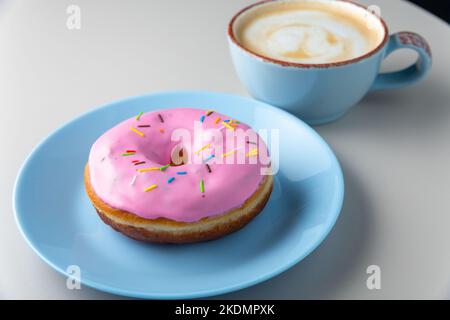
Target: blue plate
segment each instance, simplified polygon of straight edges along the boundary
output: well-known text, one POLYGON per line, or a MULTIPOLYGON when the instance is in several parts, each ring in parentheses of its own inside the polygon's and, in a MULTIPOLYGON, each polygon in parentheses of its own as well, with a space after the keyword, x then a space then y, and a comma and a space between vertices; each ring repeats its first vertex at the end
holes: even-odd
POLYGON ((25 162, 17 178, 14 195, 14 207, 19 228, 30 245, 42 259, 62 274, 67 274, 68 265, 78 265, 81 271, 81 282, 86 285, 110 293, 134 297, 167 299, 204 297, 226 293, 253 285, 275 276, 299 262, 321 243, 334 225, 342 206, 344 192, 342 171, 333 152, 317 133, 300 120, 281 110, 251 99, 226 94, 202 92, 174 92, 139 96, 112 103, 89 112, 68 123, 46 138, 31 154, 25 162), (116 124, 143 111, 176 107, 191 107, 213 109, 245 122, 256 129, 274 129, 279 131, 279 151, 268 140, 275 167, 279 166, 272 195, 264 211, 242 230, 214 241, 188 245, 160 245, 140 243, 122 235, 101 222, 86 196, 83 181, 83 170, 92 144, 101 134, 116 124))

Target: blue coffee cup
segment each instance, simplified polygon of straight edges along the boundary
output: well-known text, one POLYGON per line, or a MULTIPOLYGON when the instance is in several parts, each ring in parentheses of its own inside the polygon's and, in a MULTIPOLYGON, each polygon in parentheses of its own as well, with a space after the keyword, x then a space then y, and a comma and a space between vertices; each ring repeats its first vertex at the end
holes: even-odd
POLYGON ((281 0, 266 0, 252 5, 240 11, 232 18, 228 28, 228 37, 232 59, 238 76, 249 92, 254 98, 286 110, 312 125, 324 124, 335 120, 341 117, 362 99, 369 91, 399 88, 413 84, 422 79, 431 68, 432 58, 430 47, 424 38, 414 32, 400 32, 389 36, 389 32, 385 21, 373 13, 368 9, 358 4, 346 1, 347 5, 356 6, 365 10, 379 20, 384 30, 384 37, 381 43, 373 50, 362 56, 353 59, 335 63, 319 64, 304 64, 282 61, 267 57, 251 51, 240 44, 235 33, 235 23, 242 14, 268 2, 281 0), (414 49, 418 54, 418 59, 414 64, 402 70, 388 73, 380 73, 380 66, 382 62, 391 52, 403 48, 414 49))

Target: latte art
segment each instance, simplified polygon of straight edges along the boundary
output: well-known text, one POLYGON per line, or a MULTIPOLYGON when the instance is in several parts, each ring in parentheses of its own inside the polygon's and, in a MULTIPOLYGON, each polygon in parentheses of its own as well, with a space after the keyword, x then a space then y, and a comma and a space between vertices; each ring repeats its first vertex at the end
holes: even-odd
POLYGON ((284 60, 307 63, 316 63, 343 60, 356 56, 363 55, 367 49, 367 45, 365 37, 352 27, 340 22, 332 20, 329 14, 311 11, 287 13, 274 16, 269 16, 256 21, 246 29, 243 35, 246 45, 269 56, 284 60))
POLYGON ((334 1, 276 1, 258 7, 242 17, 237 32, 237 37, 242 46, 260 55, 283 61, 307 64, 331 63, 348 60, 361 56, 374 49, 382 41, 383 35, 381 28, 372 30, 368 26, 363 13, 358 13, 342 8, 347 4, 330 4, 334 1))

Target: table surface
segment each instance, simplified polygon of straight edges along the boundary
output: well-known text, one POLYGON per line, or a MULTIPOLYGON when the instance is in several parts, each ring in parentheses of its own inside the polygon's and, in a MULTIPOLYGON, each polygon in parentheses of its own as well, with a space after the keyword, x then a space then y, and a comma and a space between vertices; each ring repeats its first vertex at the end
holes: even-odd
MULTIPOLYGON (((182 90, 208 90, 248 95, 235 74, 228 52, 225 33, 227 23, 233 13, 251 1, 246 0, 136 1, 105 1, 73 0, 43 1, 0 1, 0 103, 3 113, 0 119, 0 134, 4 156, 0 158, 0 298, 81 299, 119 298, 85 287, 80 290, 67 290, 65 278, 46 265, 28 246, 20 234, 14 220, 11 200, 14 181, 21 163, 36 144, 61 124, 98 105, 120 98, 147 92, 182 90), (66 27, 67 7, 74 2, 81 8, 81 30, 69 31, 66 27)), ((294 299, 311 298, 334 299, 360 298, 364 299, 393 298, 450 298, 450 169, 450 29, 447 24, 412 4, 398 0, 371 0, 370 4, 378 5, 392 32, 406 30, 419 32, 429 40, 434 54, 434 67, 428 78, 414 87, 370 94, 344 118, 332 124, 315 128, 334 149, 342 165, 346 181, 346 196, 341 216, 331 234, 315 252, 285 273, 256 286, 219 297, 241 299, 265 298, 294 299), (366 286, 368 265, 378 265, 381 269, 381 290, 368 290, 366 286)), ((390 57, 383 68, 388 69, 403 67, 415 59, 413 52, 403 50, 390 57)))

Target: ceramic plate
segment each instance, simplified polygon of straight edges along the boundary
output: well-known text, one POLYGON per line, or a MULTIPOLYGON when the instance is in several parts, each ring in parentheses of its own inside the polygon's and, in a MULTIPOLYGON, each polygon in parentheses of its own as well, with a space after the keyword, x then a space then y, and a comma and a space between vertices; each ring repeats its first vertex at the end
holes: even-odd
POLYGON ((202 92, 170 92, 133 97, 100 107, 77 118, 58 129, 37 146, 22 166, 15 185, 14 204, 17 222, 25 238, 38 255, 59 272, 67 275, 69 265, 80 267, 82 284, 111 293, 133 297, 166 299, 204 297, 238 290, 271 278, 298 263, 321 243, 334 225, 342 206, 344 190, 342 172, 335 155, 319 135, 302 121, 283 111, 252 99, 225 94, 202 92), (274 190, 266 207, 253 221, 241 230, 218 240, 191 245, 159 245, 142 243, 129 239, 102 223, 90 203, 84 191, 83 171, 92 143, 104 132, 116 124, 140 112, 176 107, 188 107, 212 109, 249 124, 255 129, 267 129, 279 136, 279 144, 272 143, 269 133, 267 142, 271 152, 274 166, 278 171, 275 177, 274 190))

